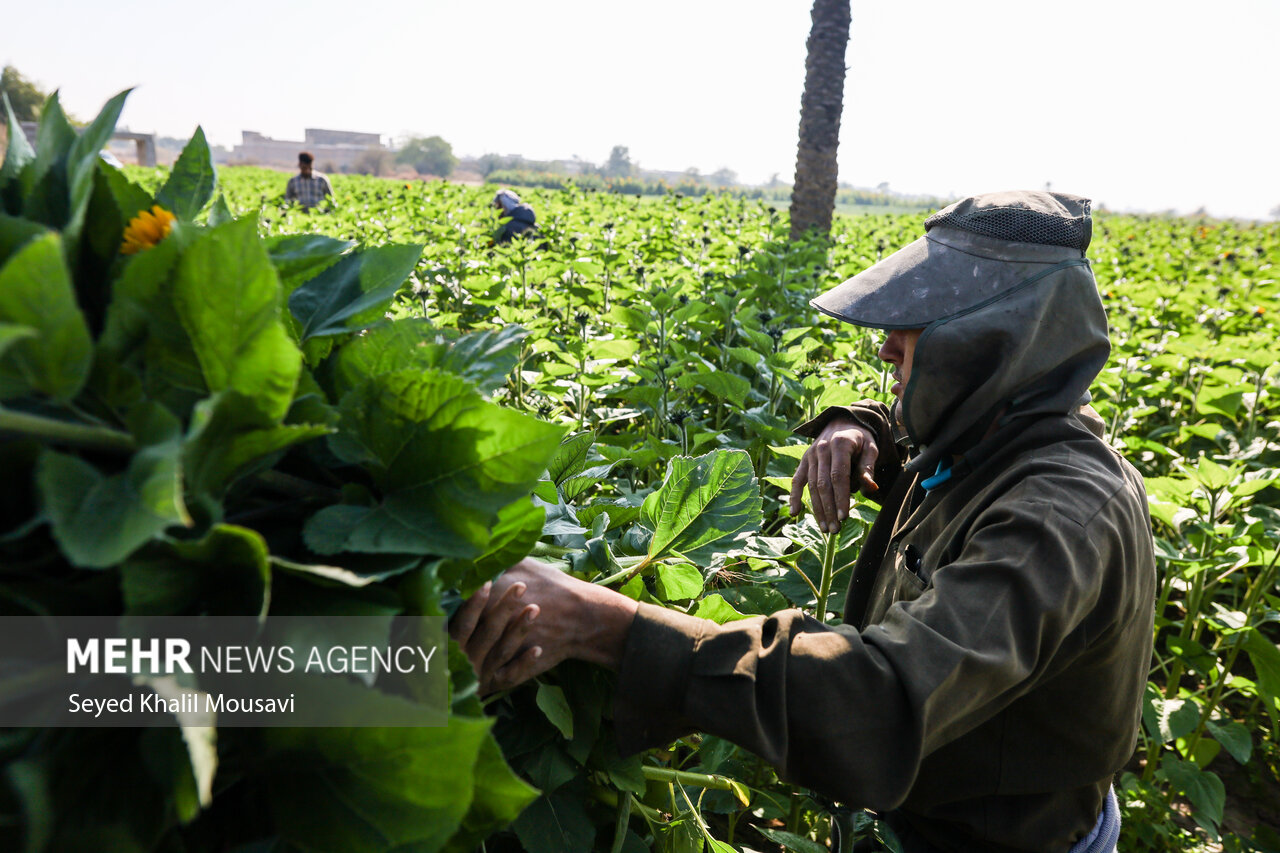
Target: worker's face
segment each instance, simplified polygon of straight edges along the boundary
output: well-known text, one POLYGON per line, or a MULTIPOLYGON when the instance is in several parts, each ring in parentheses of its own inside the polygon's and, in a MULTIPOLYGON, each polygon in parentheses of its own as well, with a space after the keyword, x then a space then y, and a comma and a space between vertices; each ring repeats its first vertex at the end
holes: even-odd
POLYGON ((310 178, 312 175, 312 163, 305 163, 299 162, 299 169, 301 176, 310 178))
POLYGON ((911 374, 915 347, 923 329, 889 330, 886 338, 878 353, 879 358, 894 365, 893 375, 896 380, 890 391, 900 399, 911 374))

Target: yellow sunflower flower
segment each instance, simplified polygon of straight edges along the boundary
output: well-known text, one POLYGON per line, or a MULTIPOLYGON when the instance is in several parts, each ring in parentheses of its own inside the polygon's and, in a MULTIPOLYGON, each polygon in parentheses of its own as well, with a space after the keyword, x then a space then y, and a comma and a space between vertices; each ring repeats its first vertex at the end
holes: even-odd
POLYGON ((175 218, 173 214, 159 205, 154 205, 150 211, 142 211, 130 221, 124 232, 124 239, 120 250, 123 254, 130 255, 155 246, 170 233, 175 218))

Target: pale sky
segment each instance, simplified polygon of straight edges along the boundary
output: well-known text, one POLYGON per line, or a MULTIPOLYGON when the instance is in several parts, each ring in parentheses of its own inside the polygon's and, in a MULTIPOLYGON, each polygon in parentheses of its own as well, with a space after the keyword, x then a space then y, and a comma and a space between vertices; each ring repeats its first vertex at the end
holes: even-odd
MULTIPOLYGON (((537 159, 580 158, 600 163, 613 145, 625 145, 642 168, 713 171, 728 166, 745 182, 792 179, 810 4, 804 0, 520 0, 354 0, 175 2, 39 0, 6 7, 0 59, 47 89, 60 88, 67 109, 85 120, 119 89, 136 86, 121 121, 133 129, 186 138, 199 123, 213 142, 231 147, 245 128, 283 139, 301 139, 305 127, 444 136, 459 154, 514 153, 537 159)), ((839 160, 841 181, 944 196, 1045 186, 1090 197, 1116 210, 1208 209, 1212 215, 1262 218, 1280 204, 1279 0, 1028 2, 1024 0, 854 1, 839 160)))

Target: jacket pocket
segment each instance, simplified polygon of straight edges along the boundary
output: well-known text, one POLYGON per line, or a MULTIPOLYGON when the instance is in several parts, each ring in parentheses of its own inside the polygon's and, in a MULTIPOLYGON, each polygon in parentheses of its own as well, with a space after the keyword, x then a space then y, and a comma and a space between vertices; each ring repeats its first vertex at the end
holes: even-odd
POLYGON ((928 585, 920 574, 920 558, 918 548, 896 541, 891 546, 877 576, 868 607, 867 625, 876 624, 882 620, 891 606, 898 601, 909 602, 920 597, 928 585))

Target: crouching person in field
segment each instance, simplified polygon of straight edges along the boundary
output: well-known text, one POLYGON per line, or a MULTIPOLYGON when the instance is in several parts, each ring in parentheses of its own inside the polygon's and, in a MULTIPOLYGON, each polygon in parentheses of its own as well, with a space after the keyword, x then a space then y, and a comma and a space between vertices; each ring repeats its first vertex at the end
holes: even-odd
POLYGON ((511 190, 504 189, 497 192, 492 203, 493 207, 501 211, 502 225, 494 235, 492 242, 496 245, 507 243, 517 236, 533 236, 537 233, 535 228, 536 216, 531 206, 525 203, 511 190))
POLYGON ((806 487, 819 528, 834 532, 847 516, 854 488, 882 506, 852 574, 843 625, 823 625, 795 609, 721 625, 627 598, 526 559, 465 603, 450 627, 488 691, 513 685, 573 657, 618 671, 615 718, 623 751, 636 752, 699 729, 729 739, 774 763, 786 778, 848 805, 879 810, 910 852, 1113 851, 1120 828, 1111 779, 1133 754, 1152 646, 1155 570, 1147 504, 1140 475, 1105 442, 1087 390, 1109 355, 1106 318, 1085 253, 1092 232, 1088 200, 1056 193, 1020 192, 968 197, 927 219, 923 237, 813 301, 815 307, 844 322, 888 331, 878 356, 893 366, 893 406, 868 401, 826 411, 798 431, 813 439, 792 482, 791 511, 798 514, 806 487))

